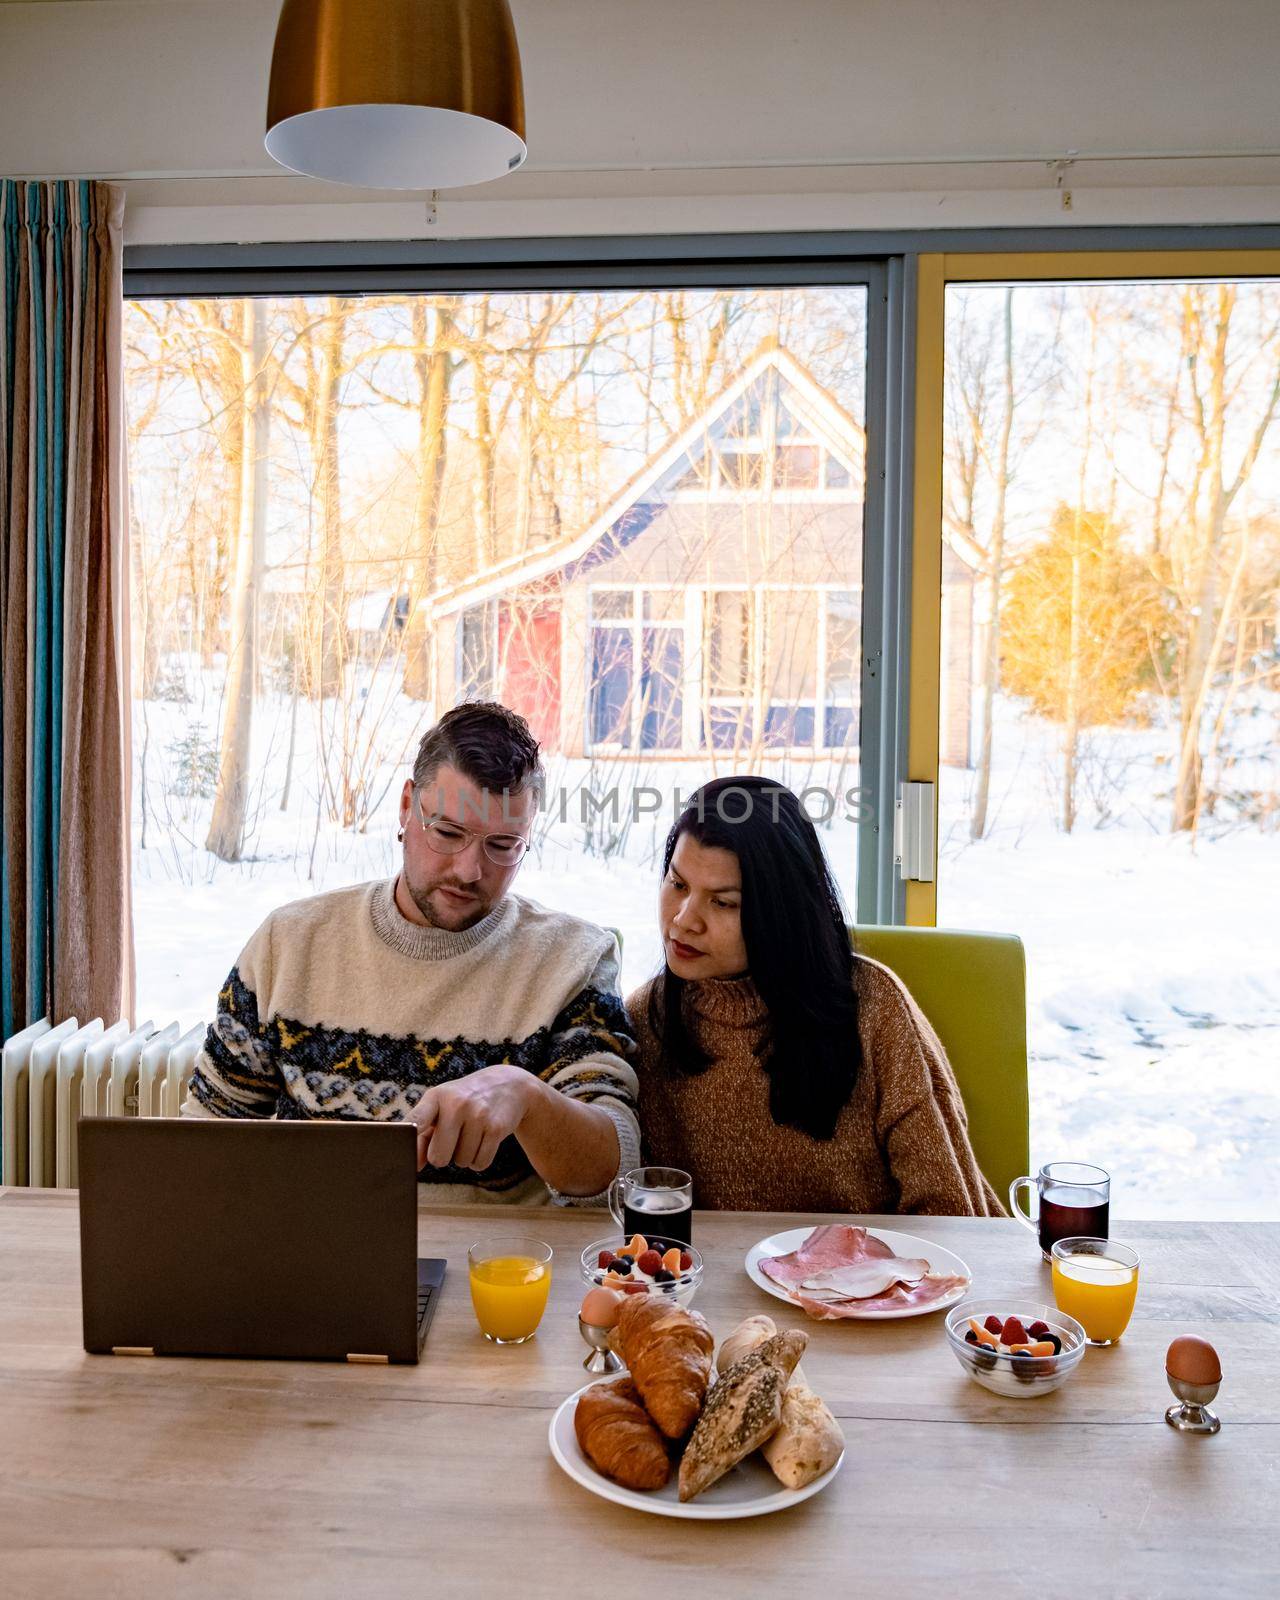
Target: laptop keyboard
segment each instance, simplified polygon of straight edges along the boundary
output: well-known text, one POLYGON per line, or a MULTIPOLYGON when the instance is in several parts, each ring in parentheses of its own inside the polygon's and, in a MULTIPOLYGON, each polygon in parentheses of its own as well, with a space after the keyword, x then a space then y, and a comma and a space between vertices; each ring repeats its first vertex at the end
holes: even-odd
POLYGON ((418 1260, 417 1311, 417 1325, 418 1347, 420 1352, 425 1341, 429 1325, 439 1299, 445 1271, 445 1260, 428 1258, 418 1260))

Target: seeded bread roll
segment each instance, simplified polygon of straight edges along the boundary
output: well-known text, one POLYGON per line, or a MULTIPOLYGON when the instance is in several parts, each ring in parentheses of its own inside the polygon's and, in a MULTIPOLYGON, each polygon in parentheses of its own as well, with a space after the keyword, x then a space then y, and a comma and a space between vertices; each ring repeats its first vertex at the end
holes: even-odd
MULTIPOLYGON (((844 1449, 844 1437, 838 1422, 823 1401, 809 1387, 797 1365, 783 1396, 779 1429, 760 1447, 774 1475, 785 1487, 800 1489, 832 1467, 844 1449)), ((766 1315, 755 1315, 742 1322, 723 1340, 717 1357, 720 1372, 775 1335, 775 1323, 766 1315)))
POLYGON ((794 1331, 773 1336, 721 1374, 712 1388, 682 1458, 679 1471, 679 1498, 683 1503, 694 1498, 772 1436, 780 1423, 784 1388, 807 1343, 807 1335, 794 1331))

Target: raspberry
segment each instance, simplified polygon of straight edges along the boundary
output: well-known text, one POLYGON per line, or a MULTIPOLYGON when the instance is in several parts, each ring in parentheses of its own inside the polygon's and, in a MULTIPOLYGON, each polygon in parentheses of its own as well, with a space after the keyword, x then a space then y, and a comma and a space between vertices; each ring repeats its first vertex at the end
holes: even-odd
POLYGON ((1029 1325, 1027 1331, 1031 1338, 1035 1340, 1042 1340, 1049 1334, 1050 1330, 1048 1325, 1042 1320, 1038 1320, 1029 1325))
POLYGON ((1024 1344, 1028 1343, 1027 1335, 1020 1320, 1011 1315, 1005 1322, 999 1336, 1002 1342, 1007 1345, 1024 1344))
POLYGON ((623 1292, 627 1294, 644 1294, 648 1292, 648 1287, 645 1283, 627 1282, 623 1284, 623 1292))
POLYGON ((987 1316, 983 1324, 987 1331, 998 1337, 1000 1334, 1004 1325, 1003 1321, 997 1316, 993 1314, 987 1316))
POLYGON ((605 1269, 610 1267, 614 1261, 615 1257, 612 1251, 605 1249, 600 1252, 598 1258, 598 1267, 605 1269))
POLYGON ((635 1263, 640 1271, 652 1277, 662 1268, 662 1256, 652 1248, 642 1254, 635 1263))
POLYGON ((680 1264, 681 1272, 687 1272, 693 1268, 693 1256, 687 1251, 681 1253, 680 1264))

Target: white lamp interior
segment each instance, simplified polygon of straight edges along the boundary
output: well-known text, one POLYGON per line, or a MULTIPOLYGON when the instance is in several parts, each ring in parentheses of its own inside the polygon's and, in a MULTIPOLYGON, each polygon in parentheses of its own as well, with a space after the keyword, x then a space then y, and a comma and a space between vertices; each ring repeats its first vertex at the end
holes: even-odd
POLYGON ((520 166, 527 153, 525 142, 505 126, 468 113, 434 107, 391 104, 360 104, 313 110, 285 119, 267 132, 265 144, 270 156, 286 168, 306 175, 362 187, 413 190, 447 189, 484 183, 520 166))

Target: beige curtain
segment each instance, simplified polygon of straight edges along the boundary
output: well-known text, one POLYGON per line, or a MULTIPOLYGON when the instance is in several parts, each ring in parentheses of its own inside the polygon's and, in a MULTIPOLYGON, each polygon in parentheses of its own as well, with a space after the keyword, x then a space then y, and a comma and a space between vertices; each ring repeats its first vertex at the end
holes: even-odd
POLYGON ((122 338, 123 193, 97 183, 91 186, 91 230, 78 331, 79 366, 74 425, 69 434, 64 615, 63 753, 59 883, 55 945, 55 1016, 101 1017, 109 1025, 121 1015, 133 1020, 134 976, 131 893, 128 630, 128 523, 126 503, 122 338))
POLYGON ((133 1017, 134 975, 130 885, 127 532, 122 365, 122 192, 102 183, 3 183, 4 391, 0 473, 3 477, 4 589, 4 812, 6 1032, 47 1012, 53 1020, 133 1017))

